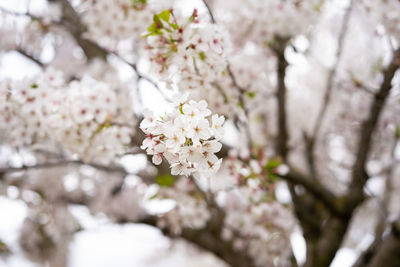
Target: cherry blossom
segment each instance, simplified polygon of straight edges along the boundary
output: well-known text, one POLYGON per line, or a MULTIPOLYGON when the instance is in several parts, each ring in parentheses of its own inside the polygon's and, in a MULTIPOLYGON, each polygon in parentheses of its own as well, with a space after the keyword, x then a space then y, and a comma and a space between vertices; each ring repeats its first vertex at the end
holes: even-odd
MULTIPOLYGON (((146 116, 139 126, 148 137, 143 141, 141 148, 146 150, 149 155, 153 155, 153 164, 160 164, 163 158, 167 159, 171 166, 171 173, 174 175, 183 175, 188 176, 194 172, 216 172, 220 166, 221 162, 215 154, 220 151, 222 145, 218 142, 220 138, 220 128, 217 132, 210 124, 210 119, 211 112, 207 108, 207 104, 204 100, 199 102, 186 100, 187 94, 184 97, 177 100, 173 111, 158 118, 147 112, 146 116)), ((222 127, 224 116, 213 118, 218 118, 218 127, 222 127)))

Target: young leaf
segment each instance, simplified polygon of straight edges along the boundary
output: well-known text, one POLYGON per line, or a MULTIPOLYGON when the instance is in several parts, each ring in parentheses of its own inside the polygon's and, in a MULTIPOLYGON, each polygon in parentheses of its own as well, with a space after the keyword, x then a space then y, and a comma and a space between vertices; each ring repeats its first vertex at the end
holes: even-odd
POLYGON ((201 51, 199 54, 200 59, 203 61, 205 61, 206 56, 204 51, 201 51))
POLYGON ((156 182, 159 186, 164 187, 169 187, 173 186, 174 182, 175 182, 173 176, 166 174, 168 175, 160 175, 156 176, 156 182))
POLYGON ((170 12, 169 10, 165 10, 163 11, 157 15, 158 17, 159 18, 165 21, 165 22, 169 22, 170 16, 170 12))
POLYGON ((264 167, 264 169, 269 170, 267 171, 271 171, 277 167, 281 164, 281 162, 275 159, 270 159, 266 164, 264 167))
POLYGON ((249 98, 253 99, 255 97, 256 93, 257 92, 249 91, 246 93, 249 98))

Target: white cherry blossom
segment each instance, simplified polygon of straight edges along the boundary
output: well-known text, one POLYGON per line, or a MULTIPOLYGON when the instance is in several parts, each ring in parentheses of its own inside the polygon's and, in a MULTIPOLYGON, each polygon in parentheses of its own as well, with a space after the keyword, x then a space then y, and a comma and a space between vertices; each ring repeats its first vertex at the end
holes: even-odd
POLYGON ((159 118, 155 118, 151 113, 148 113, 139 126, 147 136, 143 141, 141 148, 146 150, 149 155, 153 155, 153 163, 159 165, 164 157, 171 164, 171 173, 174 175, 183 175, 188 176, 195 172, 214 172, 218 170, 220 162, 215 154, 223 147, 219 141, 220 137, 217 131, 210 127, 211 113, 207 108, 207 103, 204 101, 197 102, 192 100, 186 101, 187 95, 179 99, 175 102, 174 110, 166 114, 159 118))

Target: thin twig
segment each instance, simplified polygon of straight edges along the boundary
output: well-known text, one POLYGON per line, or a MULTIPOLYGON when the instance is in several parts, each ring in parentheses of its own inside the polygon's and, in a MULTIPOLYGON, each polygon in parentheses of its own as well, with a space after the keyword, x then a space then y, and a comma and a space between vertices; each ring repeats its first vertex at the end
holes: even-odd
POLYGON ((349 21, 350 19, 353 6, 353 0, 351 0, 349 5, 344 16, 342 25, 338 40, 338 47, 336 53, 335 62, 333 66, 328 75, 327 87, 325 93, 322 105, 315 124, 313 132, 313 138, 315 139, 319 133, 320 129, 328 107, 331 98, 331 94, 333 87, 333 82, 336 75, 337 69, 338 68, 343 50, 345 38, 348 30, 349 21))
POLYGON ((41 17, 39 17, 28 12, 20 13, 22 12, 17 12, 0 7, 0 11, 7 14, 14 16, 18 16, 31 17, 29 18, 36 20, 41 21, 44 19, 41 17))
POLYGON ((334 80, 340 62, 346 36, 353 6, 353 0, 351 0, 350 4, 346 11, 344 16, 343 21, 338 40, 338 47, 336 53, 335 62, 328 75, 327 85, 322 103, 315 123, 314 128, 310 136, 305 133, 304 137, 306 145, 306 156, 312 177, 316 182, 318 181, 316 178, 317 174, 316 172, 314 155, 315 151, 315 145, 324 119, 329 105, 330 103, 334 80))
MULTIPOLYGON (((239 94, 239 104, 240 106, 243 110, 246 116, 247 119, 248 117, 248 113, 249 113, 245 106, 244 95, 246 93, 246 89, 239 85, 235 76, 231 69, 230 63, 228 61, 227 63, 227 67, 226 69, 230 77, 235 88, 238 90, 239 94)), ((216 24, 216 21, 212 11, 206 0, 202 0, 208 12, 210 17, 213 24, 216 24)), ((250 140, 250 135, 249 138, 250 140)))
POLYGON ((202 0, 202 2, 203 2, 205 6, 208 11, 210 18, 213 24, 217 23, 216 22, 215 18, 212 11, 211 10, 211 9, 208 3, 207 4, 207 0, 202 0))
POLYGON ((122 168, 121 167, 117 167, 102 165, 101 164, 84 162, 80 160, 61 160, 59 161, 53 162, 49 162, 41 163, 33 165, 24 165, 20 167, 6 167, 0 168, 0 174, 11 173, 31 170, 40 169, 44 169, 64 166, 73 165, 85 165, 90 166, 99 170, 107 172, 112 172, 126 174, 130 174, 122 168))
POLYGON ((17 48, 16 51, 33 62, 39 66, 39 67, 43 67, 44 65, 44 63, 43 63, 39 60, 33 56, 29 54, 24 50, 21 48, 17 48))

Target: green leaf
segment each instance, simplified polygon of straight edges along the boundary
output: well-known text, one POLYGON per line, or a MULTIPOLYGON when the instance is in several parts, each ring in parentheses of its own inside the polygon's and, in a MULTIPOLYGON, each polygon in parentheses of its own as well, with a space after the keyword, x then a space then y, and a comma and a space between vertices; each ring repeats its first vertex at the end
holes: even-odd
POLYGON ((317 12, 321 12, 322 8, 324 5, 324 1, 320 1, 314 5, 314 8, 317 12))
POLYGON ((163 24, 158 14, 156 14, 153 16, 154 28, 157 29, 161 29, 163 28, 163 24))
POLYGON ((246 93, 249 98, 253 99, 255 97, 256 93, 256 92, 249 91, 246 93))
POLYGON ((244 109, 244 104, 242 100, 239 100, 237 105, 238 105, 239 108, 244 109))
POLYGON ((158 17, 159 18, 165 21, 165 22, 169 22, 170 18, 170 12, 169 10, 165 10, 163 11, 157 15, 158 17))
POLYGON ((155 193, 154 195, 149 198, 149 200, 152 200, 157 198, 158 197, 158 193, 155 193))
POLYGON ((269 178, 273 181, 276 181, 278 178, 277 174, 270 172, 268 172, 268 174, 269 178))
POLYGON ((266 164, 264 167, 264 169, 269 170, 267 171, 271 171, 277 167, 282 163, 276 159, 270 159, 266 164))
POLYGON ((172 175, 171 175, 165 174, 167 175, 157 175, 155 180, 158 185, 162 187, 169 187, 173 186, 175 181, 172 175))
POLYGON ((173 29, 177 30, 179 27, 177 24, 173 23, 169 23, 169 24, 173 29))
POLYGON ((275 168, 276 168, 281 165, 281 163, 278 159, 274 158, 272 158, 265 164, 264 169, 266 170, 269 177, 272 181, 276 181, 278 178, 278 176, 275 172, 275 168))
MULTIPOLYGON (((151 24, 147 29, 149 33, 141 37, 143 37, 143 38, 154 35, 161 35, 162 33, 161 29, 156 25, 160 25, 155 22, 151 24)), ((161 24, 161 21, 160 22, 161 24)))
POLYGON ((203 61, 205 61, 206 56, 204 51, 201 51, 199 54, 200 59, 203 61))

